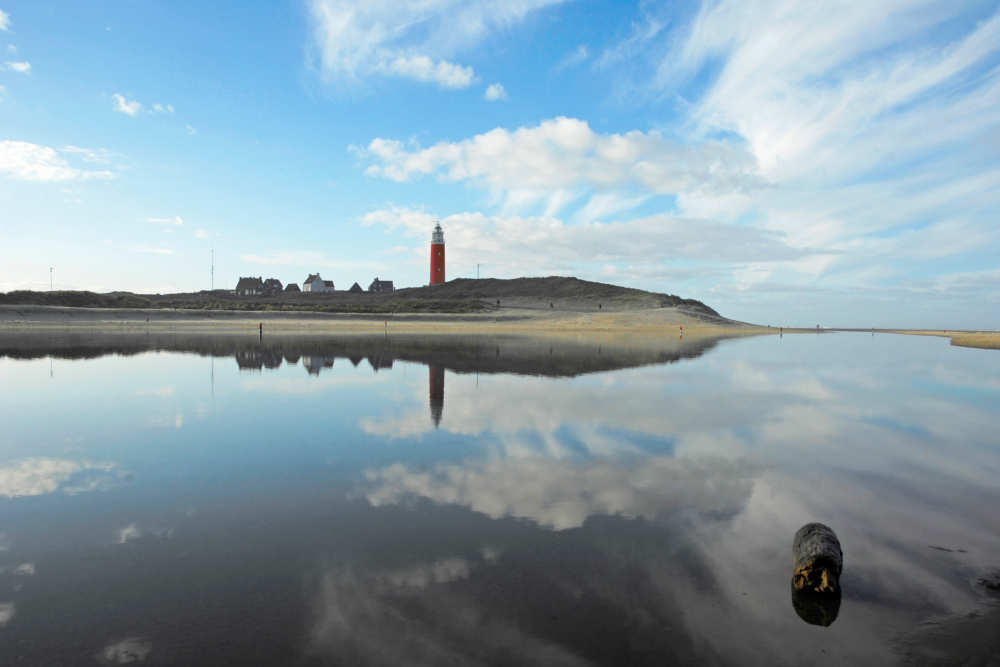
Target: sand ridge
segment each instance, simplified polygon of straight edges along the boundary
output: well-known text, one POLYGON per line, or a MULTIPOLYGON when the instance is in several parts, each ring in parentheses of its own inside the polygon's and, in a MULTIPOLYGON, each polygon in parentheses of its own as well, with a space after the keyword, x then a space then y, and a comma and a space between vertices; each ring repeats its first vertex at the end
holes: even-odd
POLYGON ((777 330, 718 318, 709 318, 674 308, 661 308, 606 312, 596 311, 590 312, 510 308, 482 314, 476 313, 398 313, 386 315, 266 311, 254 312, 157 309, 112 309, 39 306, 0 306, 0 328, 76 328, 194 331, 210 329, 216 331, 254 331, 262 324, 265 331, 331 333, 395 331, 430 333, 540 333, 551 332, 574 333, 648 333, 678 335, 701 333, 741 335, 778 332, 777 330))

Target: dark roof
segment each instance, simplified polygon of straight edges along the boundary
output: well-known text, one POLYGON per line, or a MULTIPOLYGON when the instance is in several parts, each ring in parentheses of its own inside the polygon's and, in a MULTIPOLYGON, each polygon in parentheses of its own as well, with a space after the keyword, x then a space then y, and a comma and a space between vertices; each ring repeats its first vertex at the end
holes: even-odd
POLYGON ((264 287, 269 289, 273 289, 282 290, 282 284, 279 279, 273 278, 268 278, 264 283, 264 287))
POLYGON ((334 282, 330 280, 323 280, 324 285, 328 287, 332 287, 334 286, 334 282))
POLYGON ((321 280, 320 275, 319 273, 315 274, 309 274, 307 278, 304 282, 304 284, 308 284, 316 281, 320 281, 321 280))
POLYGON ((290 292, 301 291, 299 287, 296 283, 290 283, 284 287, 286 292, 290 292))
POLYGON ((261 277, 240 277, 236 287, 237 290, 246 289, 262 289, 264 285, 262 281, 261 277))
POLYGON ((352 286, 349 289, 350 292, 362 292, 364 291, 362 287, 356 282, 354 282, 352 286))

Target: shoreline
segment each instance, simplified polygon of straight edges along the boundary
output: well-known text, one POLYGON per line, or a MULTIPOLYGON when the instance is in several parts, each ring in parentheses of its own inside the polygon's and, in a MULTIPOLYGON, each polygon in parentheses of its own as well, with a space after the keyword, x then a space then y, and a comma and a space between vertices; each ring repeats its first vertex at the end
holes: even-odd
POLYGON ((92 330, 102 332, 257 333, 262 323, 265 333, 296 334, 374 334, 386 332, 421 334, 493 334, 547 336, 597 336, 607 339, 637 335, 719 336, 734 337, 763 335, 848 332, 947 337, 953 346, 982 349, 1000 349, 1000 332, 951 330, 831 328, 825 329, 771 327, 707 316, 673 307, 599 311, 508 307, 487 313, 329 313, 306 311, 251 311, 183 309, 96 308, 30 305, 0 305, 0 331, 92 330))
POLYGON ((951 346, 982 349, 1000 349, 1000 332, 974 331, 934 330, 889 330, 885 332, 906 335, 916 335, 949 338, 951 346))
POLYGON ((776 329, 718 318, 709 318, 674 308, 623 310, 605 312, 506 308, 486 314, 456 313, 395 313, 382 315, 280 311, 185 310, 179 309, 83 308, 56 306, 22 306, 2 305, 0 309, 0 330, 78 329, 197 332, 258 332, 258 324, 263 324, 264 333, 380 333, 386 330, 411 333, 479 333, 542 334, 561 333, 642 334, 685 333, 704 335, 753 335, 777 333, 776 329))

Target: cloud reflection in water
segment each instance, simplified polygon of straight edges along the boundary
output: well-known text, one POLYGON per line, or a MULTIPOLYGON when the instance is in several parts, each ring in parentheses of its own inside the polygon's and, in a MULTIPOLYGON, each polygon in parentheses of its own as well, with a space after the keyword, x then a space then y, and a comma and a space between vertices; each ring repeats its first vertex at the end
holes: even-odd
POLYGON ((120 482, 128 476, 113 463, 101 463, 51 458, 27 458, 0 466, 0 495, 10 498, 48 494, 59 492, 71 495, 92 491, 107 490, 120 482))

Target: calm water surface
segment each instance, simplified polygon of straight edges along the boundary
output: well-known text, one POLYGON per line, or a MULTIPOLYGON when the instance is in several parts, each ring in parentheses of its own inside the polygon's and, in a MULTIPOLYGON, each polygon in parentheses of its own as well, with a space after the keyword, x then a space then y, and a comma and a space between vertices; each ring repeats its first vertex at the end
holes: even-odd
POLYGON ((483 338, 289 338, 63 335, 0 338, 0 664, 586 665, 739 664, 997 664, 1000 614, 986 582, 1000 566, 1000 352, 954 348, 938 338, 848 334, 699 342, 669 340, 614 344, 483 338), (840 608, 795 609, 790 591, 792 535, 812 519, 834 527, 845 549, 840 608))

